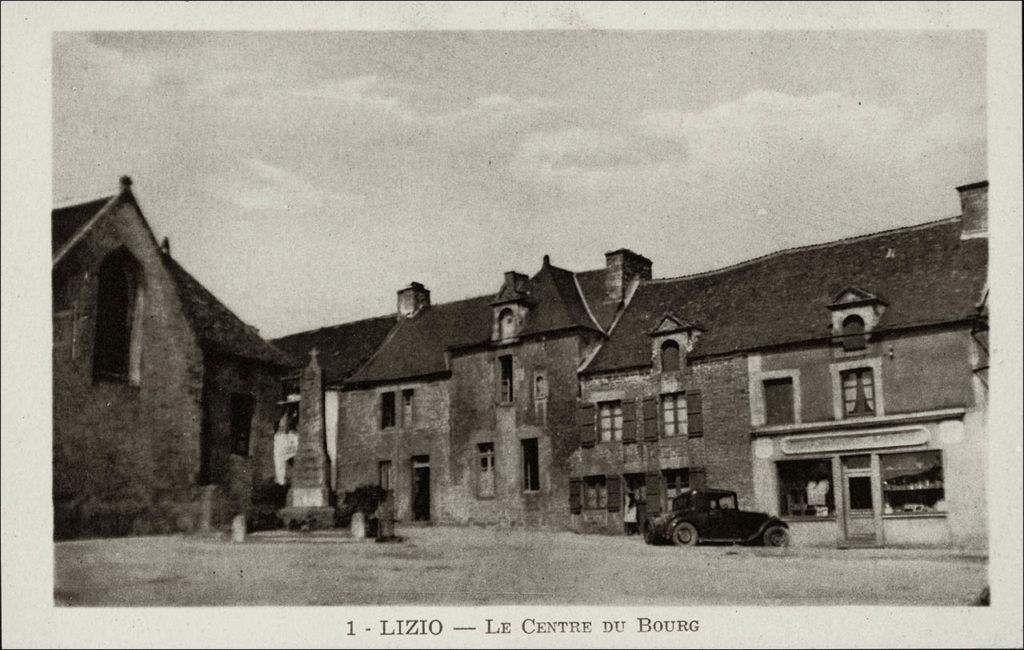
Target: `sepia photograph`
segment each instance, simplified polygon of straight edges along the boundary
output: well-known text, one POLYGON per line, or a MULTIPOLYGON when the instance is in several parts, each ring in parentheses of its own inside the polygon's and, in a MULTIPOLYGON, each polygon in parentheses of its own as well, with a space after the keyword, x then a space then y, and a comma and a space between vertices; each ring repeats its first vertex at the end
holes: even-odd
MULTIPOLYGON (((483 6, 399 2, 406 24, 360 26, 380 5, 360 2, 332 14, 324 4, 245 3, 247 7, 332 17, 321 26, 146 24, 142 8, 123 29, 94 20, 46 30, 48 163, 49 229, 37 205, 32 255, 44 311, 31 326, 44 345, 34 364, 47 393, 32 409, 44 473, 34 477, 44 528, 32 539, 51 570, 47 617, 168 613, 228 607, 260 620, 315 605, 332 621, 328 637, 293 638, 293 644, 598 645, 715 645, 733 610, 806 621, 808 635, 869 607, 891 620, 983 616, 991 628, 972 643, 1019 645, 1021 620, 996 617, 996 606, 1019 607, 1020 573, 1006 591, 1003 557, 1020 566, 1020 537, 1005 551, 999 530, 1020 531, 1020 425, 990 416, 990 369, 1009 366, 1019 382, 1019 350, 990 342, 990 311, 1000 341, 1020 344, 1020 159, 1002 168, 992 154, 993 36, 983 28, 704 27, 684 21, 640 29, 605 21, 644 12, 643 3, 554 3, 555 24, 523 25, 528 7, 506 6, 508 25, 470 22, 483 6), (998 274, 990 235, 993 231, 1012 220, 1015 258, 998 274), (469 22, 431 23, 430 12, 469 22)), ((5 264, 4 402, 10 385, 8 296, 20 285, 5 264)), ((891 646, 944 643, 929 636, 877 632, 891 646)), ((714 4, 690 3, 678 12, 654 3, 667 16, 715 12, 714 4)), ((252 627, 234 642, 282 647, 252 627)), ((786 10, 813 17, 835 6, 808 2, 786 10)), ((1003 382, 1004 408, 1020 410, 1019 391, 1003 382)), ((1021 19, 1019 8, 988 4, 989 14, 1021 19)), ((146 644, 181 646, 192 642, 165 635, 146 644)), ((175 7, 192 20, 213 6, 175 7)), ((823 645, 873 643, 846 634, 823 645)), ((6 462, 15 431, 4 419, 6 462)), ((12 523, 5 479, 5 543, 12 523)), ((743 645, 772 644, 751 630, 743 645)))

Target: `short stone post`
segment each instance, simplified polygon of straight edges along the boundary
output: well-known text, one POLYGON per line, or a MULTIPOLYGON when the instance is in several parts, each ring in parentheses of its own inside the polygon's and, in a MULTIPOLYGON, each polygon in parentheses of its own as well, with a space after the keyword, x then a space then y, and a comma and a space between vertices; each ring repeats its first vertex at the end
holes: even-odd
POLYGON ((232 543, 244 543, 246 536, 246 520, 244 515, 240 514, 234 517, 232 521, 232 543))

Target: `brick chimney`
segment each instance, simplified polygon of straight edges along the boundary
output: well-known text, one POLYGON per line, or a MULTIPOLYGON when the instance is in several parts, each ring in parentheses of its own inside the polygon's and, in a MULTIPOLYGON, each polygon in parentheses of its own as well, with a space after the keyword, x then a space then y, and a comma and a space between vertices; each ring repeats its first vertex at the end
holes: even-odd
POLYGON ((605 301, 619 303, 624 300, 630 284, 636 280, 648 280, 652 278, 652 262, 647 258, 628 249, 618 249, 618 250, 606 253, 605 296, 605 301))
POLYGON ((959 193, 962 211, 962 238, 972 237, 987 236, 987 208, 988 180, 961 186, 956 188, 959 193))
POLYGON ((430 292, 420 282, 411 282, 409 286, 397 292, 397 310, 400 318, 408 318, 413 316, 422 308, 430 305, 430 292))

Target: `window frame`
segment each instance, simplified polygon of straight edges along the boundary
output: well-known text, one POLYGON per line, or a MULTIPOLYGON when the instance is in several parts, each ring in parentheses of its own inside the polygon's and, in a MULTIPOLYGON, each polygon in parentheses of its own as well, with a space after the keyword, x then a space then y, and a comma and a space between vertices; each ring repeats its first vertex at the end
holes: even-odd
POLYGON ((777 377, 762 378, 761 382, 764 410, 764 421, 766 426, 775 426, 793 424, 797 423, 795 394, 796 386, 792 376, 779 376, 777 377), (769 386, 788 386, 788 399, 784 400, 788 404, 788 408, 785 413, 788 417, 782 420, 773 420, 773 411, 772 407, 773 401, 770 397, 769 386))
POLYGON ((607 476, 603 475, 589 475, 582 478, 582 502, 584 511, 607 511, 608 505, 607 476))
POLYGON ((415 405, 414 407, 415 392, 415 388, 406 388, 401 390, 401 428, 414 428, 415 424, 415 405))
POLYGON ((492 499, 496 498, 496 490, 497 486, 496 473, 496 465, 495 444, 492 442, 477 443, 476 468, 476 495, 478 499, 492 499), (484 489, 485 479, 489 486, 489 494, 484 489))
POLYGON ((939 449, 921 449, 912 451, 903 451, 888 453, 878 453, 879 475, 879 484, 882 512, 883 516, 894 517, 908 517, 945 515, 949 513, 945 483, 945 461, 943 451, 939 449), (916 456, 927 455, 935 456, 938 460, 937 466, 939 470, 938 485, 930 485, 922 487, 908 487, 903 489, 887 485, 892 477, 887 478, 885 466, 886 459, 903 456, 916 456), (930 510, 897 510, 891 507, 889 494, 905 494, 924 491, 933 492, 938 491, 939 496, 935 499, 935 503, 942 503, 942 508, 936 507, 930 510))
POLYGON ((877 415, 876 407, 874 369, 866 367, 859 367, 840 371, 840 381, 842 393, 843 411, 844 418, 868 417, 877 415), (849 389, 853 391, 853 398, 851 399, 848 393, 849 389), (853 380, 852 386, 847 385, 849 379, 853 380))
POLYGON ((833 413, 833 419, 838 421, 860 417, 877 417, 884 416, 886 412, 885 406, 884 377, 882 371, 882 359, 878 357, 862 358, 845 361, 830 364, 830 370, 832 381, 833 413), (844 371, 859 368, 869 368, 873 371, 875 410, 874 415, 864 416, 846 416, 843 396, 842 375, 844 371))
POLYGON ((522 491, 525 493, 535 493, 540 492, 541 488, 540 469, 540 459, 539 438, 524 438, 520 440, 520 447, 522 459, 522 491), (529 449, 532 447, 532 455, 529 449))
POLYGON ((662 372, 679 372, 682 368, 682 348, 678 341, 670 338, 661 343, 659 347, 659 356, 662 372), (672 364, 666 364, 666 352, 670 350, 675 354, 672 364), (667 367, 670 365, 674 365, 674 367, 667 367))
POLYGON ((515 398, 515 369, 514 358, 512 354, 499 355, 497 359, 498 365, 498 401, 502 404, 510 404, 514 402, 515 398))
POLYGON ((380 398, 380 430, 386 430, 397 428, 397 410, 395 390, 379 392, 380 398), (390 403, 390 408, 387 407, 390 403))
POLYGON ((603 443, 610 442, 622 442, 624 426, 624 418, 623 399, 597 402, 596 422, 597 434, 597 442, 603 443))
MULTIPOLYGON (((96 275, 95 313, 93 330, 92 369, 93 382, 119 383, 137 387, 141 382, 142 341, 146 287, 141 265, 128 249, 122 246, 107 253, 97 268, 96 275)), ((74 320, 71 327, 74 331, 76 324, 74 320)), ((72 343, 76 334, 72 331, 72 343)))
POLYGON ((231 392, 228 399, 230 446, 230 453, 234 455, 249 457, 252 451, 252 426, 256 413, 256 399, 251 393, 237 392, 231 392), (239 407, 248 412, 247 418, 239 414, 239 407))
POLYGON ((378 460, 378 486, 385 490, 392 490, 394 484, 393 463, 389 458, 388 460, 378 460))
MULTIPOLYGON (((799 519, 816 521, 825 520, 835 520, 837 516, 836 493, 836 474, 832 455, 819 457, 779 460, 774 462, 777 491, 776 497, 780 516, 785 519, 799 519), (811 504, 807 491, 812 476, 823 468, 827 470, 828 489, 824 497, 825 514, 821 514, 818 504, 811 504), (793 513, 789 497, 797 490, 802 490, 804 497, 802 512, 793 513), (803 467, 798 476, 783 477, 783 465, 787 468, 803 467), (809 512, 812 507, 816 508, 814 512, 809 512)), ((820 478, 815 480, 816 485, 826 479, 820 478)))
POLYGON ((675 498, 688 492, 691 487, 691 473, 689 468, 667 468, 660 471, 661 486, 661 490, 666 503, 670 505, 673 504, 675 498))
POLYGON ((662 437, 688 436, 688 406, 685 392, 681 391, 659 394, 659 419, 660 433, 662 437), (668 425, 669 421, 665 416, 670 412, 674 415, 672 423, 675 430, 670 433, 668 425), (672 400, 672 409, 666 409, 667 400, 672 400))

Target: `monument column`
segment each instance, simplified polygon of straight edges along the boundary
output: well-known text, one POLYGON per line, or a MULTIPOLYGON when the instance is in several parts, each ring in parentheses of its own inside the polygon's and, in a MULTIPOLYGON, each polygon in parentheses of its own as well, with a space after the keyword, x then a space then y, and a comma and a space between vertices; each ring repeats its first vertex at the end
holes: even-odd
MULTIPOLYGON (((329 489, 328 458, 326 454, 322 372, 317 359, 318 352, 315 348, 310 351, 310 360, 301 375, 300 384, 299 440, 293 468, 293 474, 288 499, 289 510, 298 509, 329 509, 329 489)), ((301 513, 292 512, 293 516, 301 513)), ((308 514, 325 514, 309 512, 308 514)))

